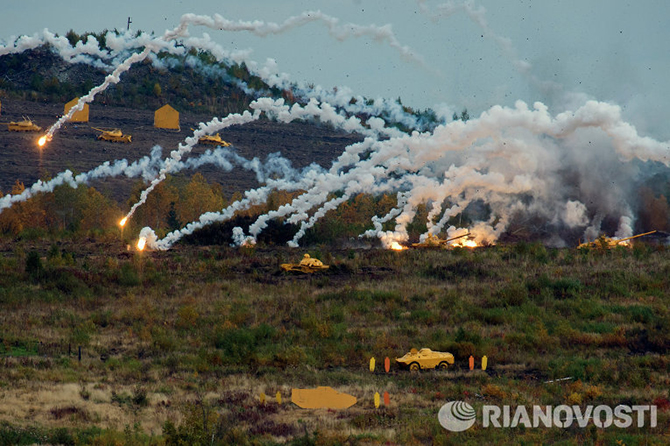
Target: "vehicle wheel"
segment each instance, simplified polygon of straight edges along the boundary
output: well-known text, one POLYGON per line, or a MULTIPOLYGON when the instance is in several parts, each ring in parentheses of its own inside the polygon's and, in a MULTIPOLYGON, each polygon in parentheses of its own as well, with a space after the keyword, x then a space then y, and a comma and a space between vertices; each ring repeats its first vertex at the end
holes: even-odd
POLYGON ((414 362, 410 364, 409 369, 412 372, 416 372, 420 371, 420 367, 418 363, 416 362, 414 362))
POLYGON ((447 370, 448 368, 448 363, 446 362, 440 362, 437 368, 440 370, 447 370))

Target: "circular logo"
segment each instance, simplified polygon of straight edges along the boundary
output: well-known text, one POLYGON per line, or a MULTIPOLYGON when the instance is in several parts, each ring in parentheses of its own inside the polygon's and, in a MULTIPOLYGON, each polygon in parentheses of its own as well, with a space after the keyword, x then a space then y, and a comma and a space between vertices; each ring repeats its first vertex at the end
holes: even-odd
POLYGON ((446 429, 453 432, 461 432, 466 430, 473 426, 476 420, 476 413, 473 407, 468 403, 461 401, 451 401, 441 407, 438 413, 438 419, 441 425, 446 429))

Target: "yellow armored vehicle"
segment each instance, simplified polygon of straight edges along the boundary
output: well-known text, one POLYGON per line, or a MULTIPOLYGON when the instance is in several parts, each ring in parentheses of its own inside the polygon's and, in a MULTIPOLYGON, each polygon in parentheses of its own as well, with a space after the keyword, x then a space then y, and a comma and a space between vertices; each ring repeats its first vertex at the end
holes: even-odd
POLYGON ((214 145, 218 146, 225 147, 231 146, 231 144, 221 139, 219 132, 214 135, 205 135, 199 138, 198 143, 201 144, 214 145))
POLYGON ((8 131, 27 132, 37 132, 41 131, 41 127, 35 124, 28 118, 24 116, 22 121, 16 122, 13 121, 8 123, 8 131))
POLYGON ((305 254, 302 260, 297 264, 281 264, 280 266, 282 270, 288 272, 295 271, 305 273, 311 273, 322 270, 328 269, 330 267, 328 265, 324 265, 321 261, 315 258, 311 258, 309 254, 305 254))
POLYGON ((131 143, 132 135, 124 135, 120 129, 104 130, 105 129, 93 128, 103 133, 97 136, 97 139, 100 140, 112 142, 127 143, 131 143))
POLYGON ((427 348, 423 348, 417 351, 413 347, 410 351, 400 358, 397 358, 396 361, 400 366, 408 368, 411 371, 418 371, 422 369, 433 369, 437 368, 443 370, 454 364, 454 357, 451 353, 445 352, 437 352, 427 348))
POLYGON ((656 232, 656 230, 648 232, 621 239, 610 238, 603 235, 594 241, 590 242, 581 243, 578 245, 578 249, 611 249, 615 248, 619 246, 630 247, 631 245, 630 240, 640 237, 652 234, 656 232))
POLYGON ((468 231, 468 233, 458 236, 447 239, 440 239, 436 236, 432 234, 428 234, 426 238, 423 242, 417 243, 413 243, 412 246, 416 248, 436 248, 447 247, 450 242, 470 235, 468 231))

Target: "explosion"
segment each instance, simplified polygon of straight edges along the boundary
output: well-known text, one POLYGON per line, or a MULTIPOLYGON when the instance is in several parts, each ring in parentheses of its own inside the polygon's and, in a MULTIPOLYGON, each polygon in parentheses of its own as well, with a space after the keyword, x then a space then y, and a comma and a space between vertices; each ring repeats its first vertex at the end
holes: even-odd
POLYGON ((395 241, 394 241, 390 243, 389 249, 397 251, 401 251, 406 249, 408 248, 395 241))
POLYGON ((137 244, 137 248, 139 251, 143 251, 145 248, 147 240, 145 237, 140 237, 138 240, 137 244))
POLYGON ((453 247, 474 248, 476 248, 480 246, 475 240, 469 239, 463 239, 465 240, 461 240, 455 241, 452 245, 453 247))
MULTIPOLYGON (((150 184, 120 223, 122 227, 157 185, 169 175, 196 163, 195 159, 184 160, 201 136, 235 125, 245 125, 264 116, 283 123, 314 118, 335 128, 364 135, 365 140, 349 145, 328 169, 314 164, 298 172, 286 161, 274 173, 269 166, 280 158, 261 163, 258 159, 246 160, 232 153, 220 165, 229 171, 233 164, 255 171, 261 187, 245 191, 244 196, 218 212, 208 212, 160 240, 151 228, 143 228, 137 248, 168 249, 181 238, 211 223, 230 220, 239 212, 266 203, 272 191, 303 192, 287 203, 256 218, 247 231, 234 227, 233 240, 237 246, 252 244, 274 218, 299 226, 289 246, 297 246, 304 233, 330 212, 359 194, 396 194, 396 205, 385 215, 372 217, 372 228, 360 235, 379 239, 384 247, 396 250, 405 249, 411 226, 424 205, 428 211, 425 236, 451 232, 447 227, 457 217, 466 216, 470 230, 477 234, 477 238, 458 240, 452 246, 475 247, 496 242, 514 222, 539 221, 542 232, 560 239, 556 244, 569 244, 557 234, 567 234, 574 240, 576 230, 591 240, 614 221, 619 221, 616 237, 624 238, 632 235, 636 208, 630 194, 633 185, 670 165, 670 143, 639 135, 635 127, 622 118, 622 108, 614 104, 592 100, 557 114, 539 101, 531 105, 519 100, 511 107, 496 105, 469 120, 438 120, 428 129, 422 128, 396 105, 389 109, 386 102, 359 100, 342 89, 328 95, 316 87, 300 92, 305 95, 291 105, 282 99, 257 95, 248 110, 204 123, 162 162, 144 166, 141 175, 150 184), (396 119, 410 129, 406 133, 392 127, 388 116, 403 115, 396 119), (647 162, 650 169, 639 168, 647 162)), ((213 17, 185 14, 177 27, 161 36, 120 37, 115 48, 143 49, 131 56, 86 48, 86 57, 94 55, 111 61, 105 81, 86 95, 39 140, 42 147, 56 130, 86 103, 93 101, 96 94, 119 82, 121 74, 145 59, 158 64, 158 52, 184 56, 189 47, 210 50, 222 61, 229 54, 208 39, 189 37, 188 26, 202 26, 224 31, 248 31, 264 38, 315 21, 322 22, 338 40, 365 35, 389 45, 407 59, 421 61, 409 48, 399 44, 390 27, 339 25, 337 20, 318 12, 307 12, 280 23, 234 22, 217 15, 213 17)), ((18 195, 1 198, 0 209, 66 182, 73 187, 95 176, 67 172, 46 183, 39 182, 18 195)), ((491 32, 483 19, 484 11, 466 5, 463 10, 495 40, 509 50, 509 43, 491 32)), ((131 177, 129 164, 117 163, 94 169, 95 175, 107 175, 111 166, 131 177)), ((271 86, 286 86, 276 74, 257 72, 271 86)), ((33 41, 20 40, 12 47, 0 48, 0 54, 17 51, 33 41)), ((515 63, 519 71, 527 72, 532 67, 515 63)), ((45 41, 58 38, 45 32, 45 41)), ((70 59, 77 50, 71 47, 68 52, 70 59)), ((519 62, 512 51, 507 55, 519 62)))

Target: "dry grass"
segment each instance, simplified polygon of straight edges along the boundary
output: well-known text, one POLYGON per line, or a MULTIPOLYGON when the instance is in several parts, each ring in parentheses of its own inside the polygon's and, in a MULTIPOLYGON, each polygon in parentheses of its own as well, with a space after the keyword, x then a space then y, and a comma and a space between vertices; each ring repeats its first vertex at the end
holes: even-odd
MULTIPOLYGON (((362 438, 371 444, 392 441, 408 444, 442 441, 446 435, 435 419, 438 408, 448 400, 461 399, 477 404, 557 404, 589 400, 596 386, 605 400, 649 404, 649 398, 668 397, 662 390, 670 385, 663 327, 670 328, 667 309, 670 292, 670 256, 650 249, 640 259, 627 252, 579 254, 568 250, 555 251, 542 262, 509 246, 474 252, 439 252, 331 251, 331 272, 312 276, 281 274, 276 264, 302 256, 300 251, 258 249, 250 254, 227 248, 178 248, 168 253, 145 253, 141 258, 107 248, 104 254, 88 256, 100 248, 83 244, 72 269, 85 283, 70 294, 58 290, 47 280, 35 284, 26 278, 18 251, 48 250, 38 244, 4 251, 2 281, 10 293, 0 296, 0 323, 3 327, 0 362, 0 420, 19 425, 77 429, 95 426, 121 432, 136 425, 145 434, 161 435, 168 420, 177 427, 198 425, 198 411, 211 414, 210 435, 240 429, 244 436, 285 442, 318 431, 323 442, 362 438), (454 367, 445 373, 425 372, 415 375, 394 369, 390 374, 381 373, 383 357, 397 358, 412 347, 451 351, 458 358, 454 367), (323 384, 358 397, 359 403, 345 411, 306 411, 289 403, 291 387, 307 388, 323 384), (138 273, 140 285, 122 285, 112 278, 127 263, 138 273), (467 355, 489 357, 488 372, 467 370, 467 355), (391 406, 374 409, 372 395, 389 391, 391 406), (544 384, 548 380, 572 375, 582 388, 566 383, 544 384), (377 357, 377 374, 366 370, 370 356, 377 357), (285 403, 278 407, 273 396, 280 390, 285 403), (261 391, 269 397, 265 407, 258 402, 261 391), (41 340, 43 351, 30 350, 41 340), (75 356, 82 344, 82 362, 75 356)), ((468 436, 448 438, 469 441, 506 443, 510 440, 478 428, 468 436)), ((577 444, 581 434, 550 431, 546 439, 577 444)), ((531 443, 545 438, 529 431, 524 438, 531 443)), ((668 417, 662 412, 658 425, 668 417)))

